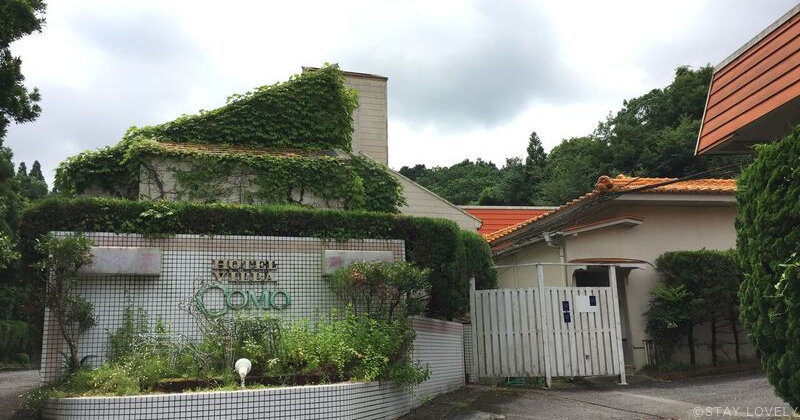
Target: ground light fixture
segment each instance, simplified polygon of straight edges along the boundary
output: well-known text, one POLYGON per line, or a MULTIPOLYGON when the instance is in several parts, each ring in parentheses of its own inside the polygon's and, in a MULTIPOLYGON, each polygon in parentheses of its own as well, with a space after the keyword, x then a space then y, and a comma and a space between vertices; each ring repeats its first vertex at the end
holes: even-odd
POLYGON ((234 370, 238 373, 241 379, 241 388, 245 388, 245 380, 246 376, 250 371, 252 367, 252 364, 250 360, 245 358, 241 358, 236 361, 234 366, 234 370))

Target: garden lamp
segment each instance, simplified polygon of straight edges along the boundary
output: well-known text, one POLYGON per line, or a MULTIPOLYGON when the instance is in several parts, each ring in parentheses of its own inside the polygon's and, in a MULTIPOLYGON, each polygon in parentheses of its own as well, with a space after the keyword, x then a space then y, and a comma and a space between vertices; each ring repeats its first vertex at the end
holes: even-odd
POLYGON ((241 379, 241 387, 244 388, 245 386, 245 379, 246 375, 250 372, 252 365, 251 361, 245 358, 241 358, 236 361, 234 367, 235 371, 238 373, 241 379))

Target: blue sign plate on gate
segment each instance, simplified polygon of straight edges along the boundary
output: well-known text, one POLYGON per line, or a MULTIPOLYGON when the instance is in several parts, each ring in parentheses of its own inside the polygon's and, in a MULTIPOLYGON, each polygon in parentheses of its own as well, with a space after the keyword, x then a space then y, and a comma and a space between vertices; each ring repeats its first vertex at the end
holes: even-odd
POLYGON ((568 312, 564 312, 563 314, 563 318, 565 323, 571 323, 571 314, 568 312))
POLYGON ((562 301, 562 310, 565 311, 570 311, 570 302, 568 301, 562 301))

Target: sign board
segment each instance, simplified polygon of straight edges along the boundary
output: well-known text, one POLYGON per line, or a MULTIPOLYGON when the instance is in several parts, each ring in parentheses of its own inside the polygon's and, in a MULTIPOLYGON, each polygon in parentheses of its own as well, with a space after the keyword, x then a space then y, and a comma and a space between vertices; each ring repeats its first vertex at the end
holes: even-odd
POLYGON ((341 250, 323 250, 322 267, 322 275, 330 275, 337 270, 348 266, 356 262, 394 262, 394 254, 390 251, 363 251, 341 250))
POLYGON ((583 313, 593 313, 598 312, 599 309, 597 297, 593 295, 585 295, 583 296, 578 296, 575 303, 575 308, 576 312, 583 313))
POLYGON ((144 247, 92 247, 93 263, 80 269, 78 273, 86 275, 106 275, 110 276, 119 275, 153 276, 159 276, 161 272, 162 258, 162 252, 160 248, 144 247))

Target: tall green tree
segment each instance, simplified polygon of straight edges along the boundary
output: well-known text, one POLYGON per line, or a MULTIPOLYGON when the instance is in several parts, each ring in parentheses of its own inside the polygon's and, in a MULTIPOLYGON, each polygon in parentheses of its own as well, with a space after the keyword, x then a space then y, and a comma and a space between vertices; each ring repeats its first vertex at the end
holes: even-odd
POLYGON ((526 150, 527 154, 525 161, 525 181, 527 185, 525 204, 533 204, 535 205, 546 204, 545 199, 542 195, 542 184, 546 177, 547 156, 540 139, 535 131, 530 134, 528 146, 526 150))
POLYGON ((568 139, 552 149, 549 155, 546 170, 546 178, 541 186, 542 200, 545 204, 557 205, 562 204, 577 197, 593 188, 599 176, 611 173, 611 150, 604 142, 593 137, 588 136, 568 139))
POLYGON ((35 161, 30 172, 26 172, 26 166, 24 162, 20 162, 15 179, 21 196, 24 200, 31 201, 43 198, 48 194, 48 187, 41 172, 39 161, 35 161))
POLYGON ((22 60, 11 53, 10 44, 25 36, 41 30, 44 20, 45 2, 38 0, 2 0, 0 4, 0 201, 3 205, 0 209, 0 229, 9 236, 14 237, 12 227, 16 224, 19 208, 19 198, 14 180, 14 174, 11 151, 3 145, 8 126, 11 122, 22 123, 33 121, 39 116, 40 108, 38 103, 40 95, 37 89, 29 90, 24 84, 25 79, 21 70, 22 60))
MULTIPOLYGON (((622 109, 599 124, 594 136, 607 143, 614 153, 610 156, 613 169, 617 172, 638 176, 665 177, 681 177, 746 162, 748 158, 694 156, 694 148, 705 106, 705 102, 713 70, 712 66, 705 66, 695 70, 684 65, 676 69, 673 81, 666 88, 652 90, 644 95, 624 101, 622 109)), ((734 167, 731 171, 720 172, 718 176, 735 175, 739 171, 734 167)))

